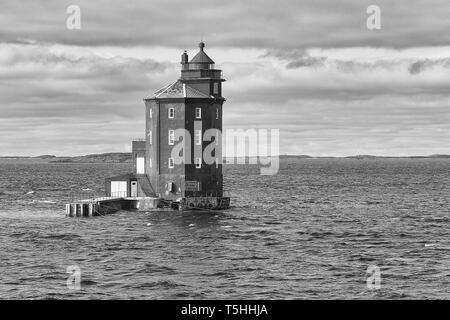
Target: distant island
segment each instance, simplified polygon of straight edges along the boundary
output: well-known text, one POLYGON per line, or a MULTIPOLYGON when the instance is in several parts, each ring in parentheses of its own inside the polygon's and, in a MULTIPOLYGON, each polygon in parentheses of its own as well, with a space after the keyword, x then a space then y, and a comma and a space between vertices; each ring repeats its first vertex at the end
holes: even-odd
POLYGON ((124 163, 132 161, 132 157, 131 153, 104 153, 102 154, 92 154, 81 156, 68 156, 58 157, 54 155, 43 155, 32 157, 34 156, 0 156, 0 159, 29 159, 46 160, 51 163, 114 163, 124 163))
MULTIPOLYGON (((0 159, 35 159, 53 163, 132 163, 132 157, 131 153, 103 153, 101 154, 92 154, 81 156, 59 156, 51 155, 29 156, 0 156, 0 159)), ((359 155, 340 157, 326 156, 318 157, 306 155, 279 155, 280 159, 356 159, 360 160, 381 159, 423 159, 450 159, 450 155, 444 154, 433 154, 435 155, 421 156, 385 156, 363 155, 359 155)), ((224 157, 224 163, 228 163, 233 162, 230 158, 224 157)))
POLYGON ((132 158, 132 153, 104 153, 102 154, 92 154, 83 156, 67 157, 57 157, 49 161, 52 162, 61 162, 88 163, 102 162, 111 163, 121 163, 130 162, 131 164, 132 158))
POLYGON ((357 155, 340 157, 328 156, 317 157, 313 156, 305 155, 280 155, 280 158, 312 158, 310 159, 319 158, 335 158, 340 159, 344 158, 351 159, 379 159, 400 158, 398 159, 407 158, 413 158, 411 159, 418 158, 450 158, 450 155, 444 154, 433 154, 435 155, 421 156, 386 156, 364 155, 357 155))

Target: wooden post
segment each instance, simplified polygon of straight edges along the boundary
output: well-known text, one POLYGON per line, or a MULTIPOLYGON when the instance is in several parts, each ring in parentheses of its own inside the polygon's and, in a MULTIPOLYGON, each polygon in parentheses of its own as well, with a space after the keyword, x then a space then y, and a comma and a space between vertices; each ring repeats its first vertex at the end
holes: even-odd
POLYGON ((75 217, 76 215, 76 204, 74 203, 72 203, 70 204, 71 208, 71 217, 75 217))
POLYGON ((97 216, 99 215, 98 211, 99 209, 97 204, 95 202, 93 205, 93 216, 97 216))
POLYGON ((93 203, 89 203, 88 214, 89 217, 92 217, 94 212, 94 208, 95 204, 93 203))
POLYGON ((75 203, 76 211, 76 216, 79 217, 81 216, 81 207, 82 205, 78 203, 76 205, 75 203))
POLYGON ((87 203, 83 203, 81 204, 82 212, 82 216, 85 217, 89 217, 89 204, 87 203))

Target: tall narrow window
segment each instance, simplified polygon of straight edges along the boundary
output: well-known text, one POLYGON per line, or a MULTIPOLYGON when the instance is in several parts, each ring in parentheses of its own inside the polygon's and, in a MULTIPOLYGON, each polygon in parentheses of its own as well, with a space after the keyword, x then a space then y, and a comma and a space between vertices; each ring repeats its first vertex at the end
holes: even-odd
POLYGON ((219 119, 219 108, 216 108, 216 119, 219 119))
POLYGON ((152 160, 150 157, 149 161, 149 165, 151 169, 152 167, 152 160))
POLYGON ((174 168, 174 158, 170 157, 169 159, 168 157, 168 167, 170 168, 174 168))
POLYGON ((200 130, 196 130, 195 133, 195 144, 197 145, 201 145, 202 143, 202 131, 200 130))
POLYGON ((219 93, 219 83, 215 82, 213 85, 213 95, 218 95, 219 93))
POLYGON ((174 145, 174 130, 169 130, 168 140, 168 144, 170 145, 174 145))
POLYGON ((152 145, 152 133, 151 129, 148 133, 149 140, 149 144, 152 145))
POLYGON ((136 160, 136 173, 139 174, 144 174, 145 172, 145 166, 144 157, 137 157, 136 160))
POLYGON ((195 108, 195 118, 197 119, 201 119, 201 108, 195 108))
POLYGON ((174 108, 169 108, 168 111, 168 118, 170 119, 174 119, 174 108))
POLYGON ((153 114, 153 108, 150 108, 149 111, 149 118, 152 118, 153 114))
POLYGON ((216 167, 217 169, 219 166, 219 158, 217 158, 215 159, 216 167))
POLYGON ((197 168, 201 168, 202 163, 202 159, 200 158, 195 158, 195 167, 197 168))

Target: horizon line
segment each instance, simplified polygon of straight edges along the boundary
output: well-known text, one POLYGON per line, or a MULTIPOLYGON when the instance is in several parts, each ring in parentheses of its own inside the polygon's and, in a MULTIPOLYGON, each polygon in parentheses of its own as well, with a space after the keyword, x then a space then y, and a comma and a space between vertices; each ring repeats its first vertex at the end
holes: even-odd
MULTIPOLYGON (((364 158, 362 157, 371 158, 419 158, 442 157, 449 157, 450 159, 450 154, 442 154, 420 155, 401 155, 397 156, 391 155, 379 155, 367 154, 345 155, 338 156, 334 155, 320 155, 322 156, 303 154, 280 154, 276 155, 270 155, 267 157, 293 157, 316 158, 364 158)), ((127 154, 131 155, 131 152, 107 152, 103 153, 96 153, 80 155, 69 155, 59 156, 47 154, 35 155, 8 155, 0 156, 0 158, 65 158, 86 157, 91 156, 114 155, 123 155, 127 154)), ((261 156, 245 156, 224 156, 221 158, 257 158, 261 156)))

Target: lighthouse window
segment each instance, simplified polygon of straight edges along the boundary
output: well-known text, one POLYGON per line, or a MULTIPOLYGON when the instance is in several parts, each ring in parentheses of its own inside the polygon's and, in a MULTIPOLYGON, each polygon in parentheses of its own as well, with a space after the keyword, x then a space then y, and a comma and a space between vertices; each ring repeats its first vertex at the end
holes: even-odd
POLYGON ((196 119, 201 119, 201 108, 196 108, 195 111, 195 115, 196 119))
POLYGON ((144 170, 145 165, 145 161, 144 157, 137 157, 136 160, 136 173, 139 174, 144 174, 145 172, 145 168, 144 170))
POLYGON ((173 119, 174 117, 174 108, 169 108, 168 113, 168 118, 173 119))
POLYGON ((152 160, 150 157, 149 162, 149 167, 152 168, 152 160))
POLYGON ((149 131, 148 135, 149 139, 149 144, 152 145, 152 131, 149 131))
POLYGON ((219 119, 219 108, 216 108, 216 119, 219 119))
POLYGON ((200 158, 195 158, 195 164, 196 168, 201 168, 202 163, 202 159, 200 158))
POLYGON ((195 135, 195 144, 197 145, 201 145, 202 143, 202 131, 200 130, 196 130, 195 135))
POLYGON ((149 118, 152 118, 153 113, 153 109, 151 107, 149 110, 149 118))
POLYGON ((218 95, 219 93, 219 85, 217 82, 213 84, 213 95, 218 95))
POLYGON ((169 142, 168 140, 169 145, 174 145, 174 130, 169 130, 169 134, 168 138, 169 142))
POLYGON ((170 157, 168 160, 168 167, 170 168, 174 168, 174 158, 170 157))

